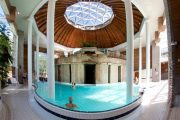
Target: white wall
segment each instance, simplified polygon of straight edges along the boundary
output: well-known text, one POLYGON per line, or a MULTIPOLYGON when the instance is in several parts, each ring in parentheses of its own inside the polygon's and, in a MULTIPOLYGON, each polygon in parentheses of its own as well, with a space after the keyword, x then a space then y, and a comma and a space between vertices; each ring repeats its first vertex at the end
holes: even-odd
POLYGON ((122 80, 121 78, 122 82, 125 82, 126 80, 126 65, 124 64, 122 65, 121 66, 121 72, 122 70, 121 74, 122 72, 121 76, 122 74, 122 80))
POLYGON ((84 65, 80 63, 80 64, 75 63, 74 65, 72 62, 71 67, 71 78, 72 82, 78 83, 81 84, 85 83, 84 82, 84 65))
MULTIPOLYGON (((143 69, 142 72, 142 82, 146 82, 146 69, 143 69)), ((152 79, 152 69, 150 69, 150 82, 152 79)))
POLYGON ((160 55, 161 57, 160 52, 160 46, 159 45, 155 45, 155 44, 156 43, 152 44, 152 81, 155 82, 159 82, 161 79, 161 68, 160 55))
POLYGON ((110 83, 117 83, 118 81, 118 65, 114 64, 111 65, 110 79, 110 83))
POLYGON ((99 84, 103 84, 108 83, 108 65, 106 64, 97 64, 96 67, 96 83, 99 84))
POLYGON ((70 72, 69 68, 69 64, 62 64, 60 67, 60 74, 61 72, 60 76, 61 82, 68 82, 69 84, 70 80, 70 74, 69 70, 70 72))
MULTIPOLYGON (((71 66, 71 74, 70 72, 69 65, 71 64, 63 64, 59 65, 62 67, 57 67, 56 70, 56 80, 59 80, 57 79, 58 69, 60 69, 60 76, 61 82, 65 82, 69 83, 70 81, 70 73, 71 75, 71 81, 76 83, 83 84, 84 84, 84 65, 86 64, 82 63, 72 63, 71 66)), ((108 66, 110 66, 106 63, 99 63, 101 64, 96 64, 95 71, 95 76, 96 84, 104 84, 108 83, 108 66)), ((110 83, 117 83, 118 81, 118 66, 121 66, 121 80, 124 81, 125 81, 125 76, 124 71, 125 66, 118 64, 111 64, 110 71, 110 83)))

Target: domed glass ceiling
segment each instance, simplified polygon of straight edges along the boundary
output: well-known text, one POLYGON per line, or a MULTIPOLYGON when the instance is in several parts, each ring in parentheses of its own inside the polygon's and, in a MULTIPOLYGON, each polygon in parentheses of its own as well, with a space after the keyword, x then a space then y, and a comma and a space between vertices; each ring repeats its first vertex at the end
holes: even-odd
POLYGON ((66 19, 67 22, 76 28, 78 28, 82 30, 96 30, 104 27, 111 23, 112 19, 113 21, 114 15, 112 9, 112 8, 99 2, 90 2, 80 1, 66 8, 65 14, 64 15, 66 19))

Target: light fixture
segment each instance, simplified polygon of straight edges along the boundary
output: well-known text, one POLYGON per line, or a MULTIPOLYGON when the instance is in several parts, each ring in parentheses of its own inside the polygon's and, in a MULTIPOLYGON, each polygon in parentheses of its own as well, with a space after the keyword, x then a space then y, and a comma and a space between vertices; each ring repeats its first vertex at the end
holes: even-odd
POLYGON ((18 16, 20 13, 21 12, 17 12, 18 16))

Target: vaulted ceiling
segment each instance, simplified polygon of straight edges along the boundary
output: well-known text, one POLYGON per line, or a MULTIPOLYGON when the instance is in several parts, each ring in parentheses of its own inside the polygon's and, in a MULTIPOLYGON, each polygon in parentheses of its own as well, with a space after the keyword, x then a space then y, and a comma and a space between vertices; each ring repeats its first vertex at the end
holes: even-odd
MULTIPOLYGON (((123 2, 119 0, 101 0, 102 3, 112 7, 115 16, 112 22, 112 23, 101 29, 92 31, 86 31, 78 29, 68 24, 65 19, 64 15, 66 8, 67 7, 79 1, 75 0, 57 0, 56 4, 55 15, 55 42, 68 47, 75 48, 79 47, 83 47, 83 43, 96 43, 95 46, 101 48, 108 48, 113 47, 125 42, 126 38, 126 20, 125 13, 124 2, 123 2)), ((46 35, 46 31, 47 11, 47 4, 45 4, 35 15, 35 19, 38 27, 40 31, 46 35)), ((143 16, 139 10, 133 5, 134 28, 134 33, 138 32, 143 19, 143 16)))

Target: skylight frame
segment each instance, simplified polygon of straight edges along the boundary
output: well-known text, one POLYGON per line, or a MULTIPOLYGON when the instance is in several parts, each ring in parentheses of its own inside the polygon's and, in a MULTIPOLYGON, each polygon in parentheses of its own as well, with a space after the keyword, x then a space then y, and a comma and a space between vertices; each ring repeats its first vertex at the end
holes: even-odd
POLYGON ((100 2, 84 1, 80 1, 66 8, 64 15, 65 18, 68 23, 76 28, 83 30, 95 30, 100 29, 105 27, 111 23, 114 17, 114 14, 112 8, 100 2), (96 9, 93 9, 94 8, 96 9))

